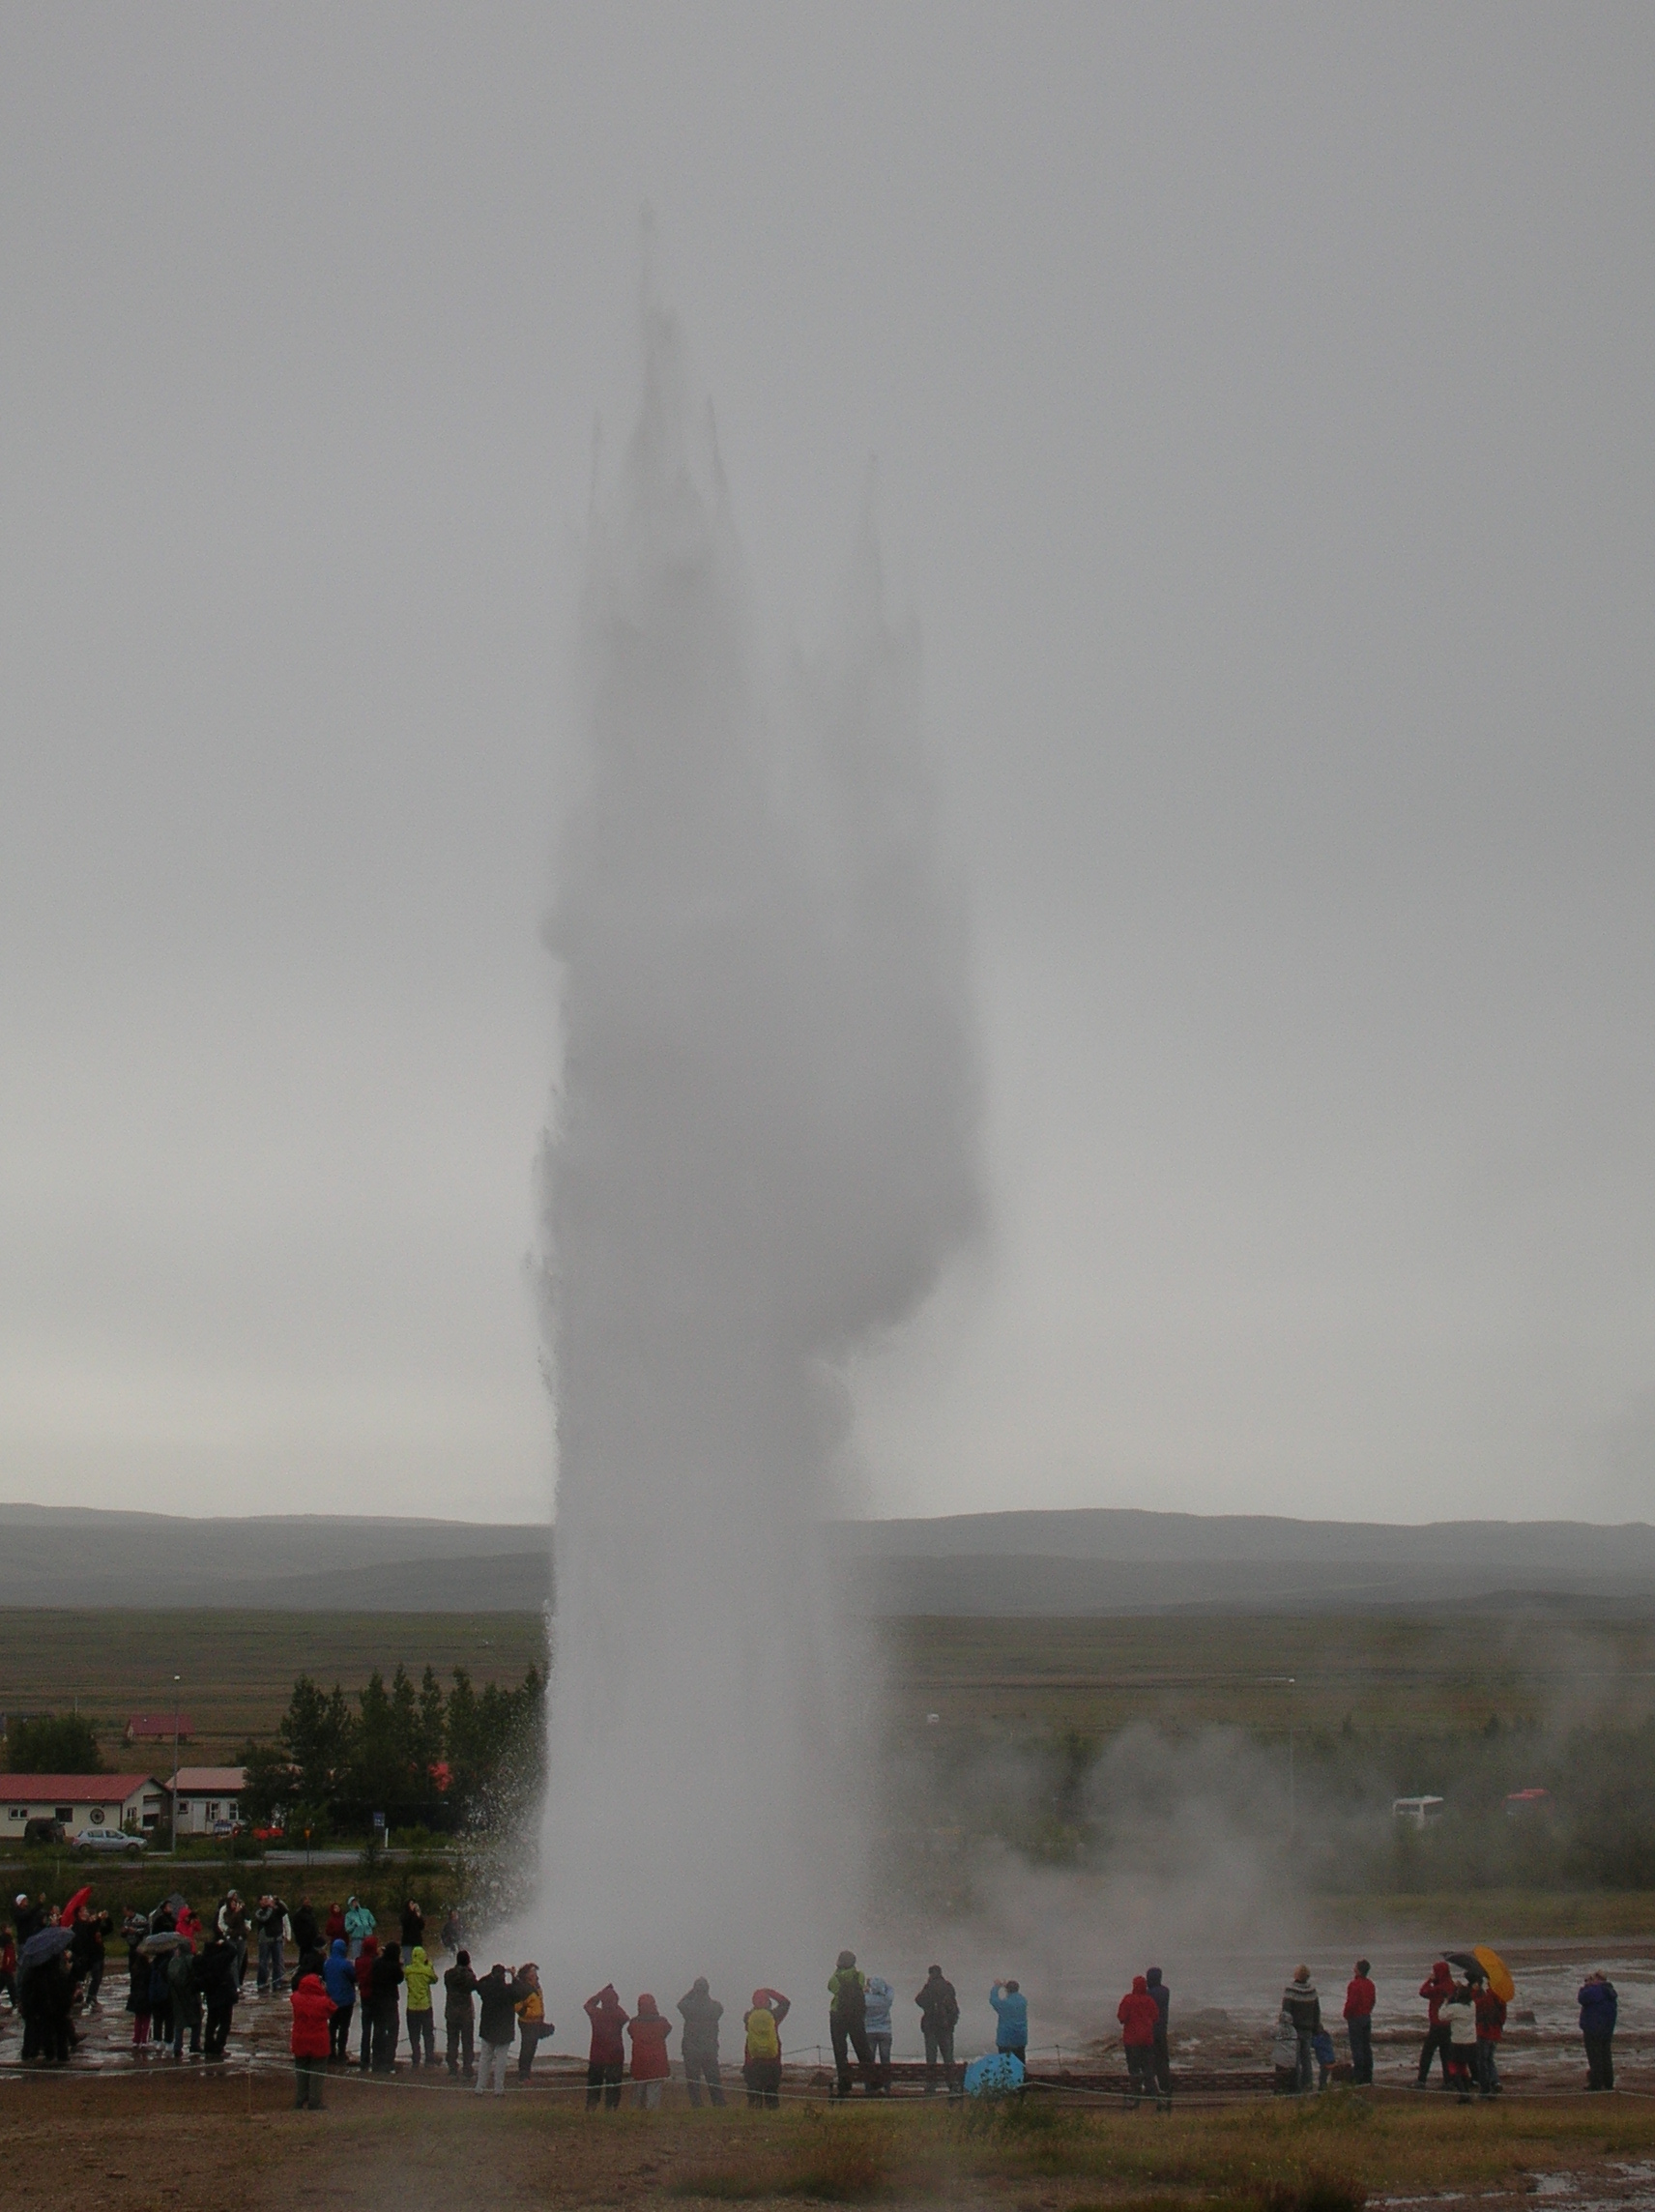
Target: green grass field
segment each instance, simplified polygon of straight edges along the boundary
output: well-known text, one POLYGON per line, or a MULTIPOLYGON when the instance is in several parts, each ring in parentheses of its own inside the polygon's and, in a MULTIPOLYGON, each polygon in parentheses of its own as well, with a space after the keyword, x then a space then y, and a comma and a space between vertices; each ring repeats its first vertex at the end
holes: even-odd
POLYGON ((170 1762, 170 1743, 133 1756, 122 1747, 121 1732, 131 1714, 171 1712, 175 1673, 183 1677, 178 1695, 194 1727, 186 1762, 209 1764, 225 1759, 247 1737, 272 1737, 299 1674, 305 1672, 324 1685, 359 1689, 377 1667, 388 1678, 400 1662, 417 1677, 429 1663, 446 1684, 451 1667, 465 1667, 479 1688, 492 1679, 513 1687, 531 1667, 545 1665, 544 1627, 538 1614, 471 1615, 187 1611, 101 1613, 15 1609, 0 1612, 0 1710, 10 1714, 77 1709, 95 1719, 109 1764, 170 1762))

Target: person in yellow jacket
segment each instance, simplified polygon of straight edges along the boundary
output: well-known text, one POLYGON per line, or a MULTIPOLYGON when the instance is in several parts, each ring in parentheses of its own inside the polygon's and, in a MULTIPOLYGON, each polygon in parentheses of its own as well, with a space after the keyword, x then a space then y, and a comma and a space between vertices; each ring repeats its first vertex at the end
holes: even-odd
POLYGON ((519 2023, 520 2039, 518 2078, 525 2081, 529 2079, 538 2042, 555 2032, 554 2024, 546 2019, 543 1996, 537 1964, 528 1963, 518 1968, 514 1981, 516 1997, 514 2010, 519 2023))
POLYGON ((753 1992, 753 2005, 744 2018, 745 2041, 742 2072, 747 2085, 747 2101, 750 2109, 762 2106, 777 2110, 782 2077, 782 2055, 778 2030, 791 2006, 786 1996, 773 1989, 761 1988, 753 1992))
POLYGON ((432 1997, 432 1987, 436 1977, 436 1970, 423 1947, 416 1943, 404 1965, 406 2026, 413 2067, 436 2064, 432 1997))

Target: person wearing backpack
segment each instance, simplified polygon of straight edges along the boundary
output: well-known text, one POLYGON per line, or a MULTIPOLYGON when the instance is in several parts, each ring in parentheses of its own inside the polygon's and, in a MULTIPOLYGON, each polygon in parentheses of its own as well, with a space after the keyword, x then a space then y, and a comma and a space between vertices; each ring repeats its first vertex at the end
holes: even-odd
POLYGON ((840 2100, 850 2096, 853 2084, 847 2047, 854 2049, 862 2072, 865 2096, 875 2094, 874 2069, 865 2027, 865 1978, 857 1968, 854 1951, 842 1950, 828 1984, 830 2002, 829 2027, 835 2064, 835 2093, 840 2100))
POLYGON ((778 2028, 790 2010, 790 1999, 775 1990, 761 1987, 753 1992, 752 2007, 744 2018, 745 2040, 742 2072, 747 2087, 748 2109, 778 2109, 783 2062, 778 2028))

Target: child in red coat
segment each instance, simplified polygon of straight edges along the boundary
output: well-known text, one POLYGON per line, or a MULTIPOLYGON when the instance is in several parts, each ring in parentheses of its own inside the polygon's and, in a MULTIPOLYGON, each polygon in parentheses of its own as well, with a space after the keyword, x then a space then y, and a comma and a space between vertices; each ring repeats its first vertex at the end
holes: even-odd
POLYGON ((296 2070, 296 2109, 323 2110, 323 2081, 330 2051, 329 2023, 335 2007, 316 1973, 310 1971, 295 1982, 289 1997, 293 2017, 290 2043, 296 2070))

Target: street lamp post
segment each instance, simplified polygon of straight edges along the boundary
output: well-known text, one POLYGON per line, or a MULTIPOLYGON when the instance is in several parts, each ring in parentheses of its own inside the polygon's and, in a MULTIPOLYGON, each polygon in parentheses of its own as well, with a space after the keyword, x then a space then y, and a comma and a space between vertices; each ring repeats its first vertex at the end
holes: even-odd
POLYGON ((173 1744, 174 1751, 169 1819, 169 1856, 176 1856, 177 1840, 181 1680, 181 1676, 176 1673, 172 1677, 175 1695, 174 1735, 173 1744))

